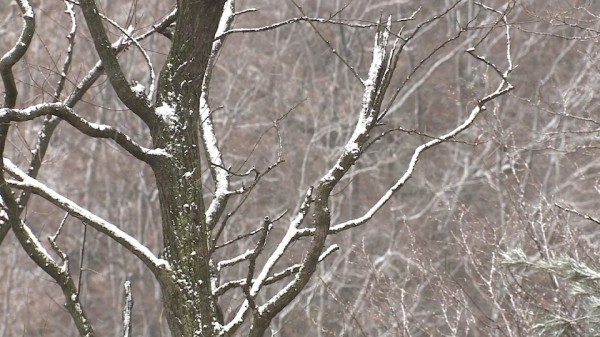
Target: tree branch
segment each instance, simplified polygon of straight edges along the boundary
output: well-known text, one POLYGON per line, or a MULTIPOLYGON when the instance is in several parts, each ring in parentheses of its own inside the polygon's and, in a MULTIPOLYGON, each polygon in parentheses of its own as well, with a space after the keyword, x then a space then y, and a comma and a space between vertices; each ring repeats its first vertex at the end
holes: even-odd
MULTIPOLYGON (((30 44, 35 31, 35 14, 32 7, 27 0, 18 0, 17 2, 23 15, 24 23, 19 38, 13 47, 0 58, 0 74, 4 87, 4 108, 14 108, 18 94, 13 73, 12 68, 25 54, 30 44)), ((6 141, 8 136, 9 124, 0 125, 0 154, 4 153, 6 141)), ((0 243, 3 241, 10 228, 13 221, 9 221, 0 223, 0 243)), ((0 173, 0 185, 5 186, 4 176, 0 173)), ((0 172, 5 171, 2 164, 0 161, 0 172)), ((4 191, 6 195, 12 197, 8 191, 4 191)), ((0 187, 4 190, 6 187, 0 187)))
MULTIPOLYGON (((288 267, 281 271, 277 272, 265 279, 263 285, 269 285, 277 282, 282 280, 287 277, 291 276, 299 272, 302 266, 302 265, 298 263, 288 267)), ((214 290, 214 296, 220 296, 229 290, 236 288, 245 286, 247 283, 247 279, 240 279, 238 280, 230 281, 222 285, 214 290)), ((321 256, 319 258, 319 262, 321 262, 335 251, 339 250, 339 246, 334 244, 322 252, 321 256)))
MULTIPOLYGON (((231 194, 229 190, 230 182, 229 178, 230 174, 225 168, 222 153, 218 145, 217 139, 214 128, 209 102, 209 88, 211 75, 218 55, 225 40, 217 39, 213 42, 211 52, 203 80, 202 91, 200 99, 200 134, 206 154, 208 158, 210 166, 210 170, 215 186, 215 192, 212 200, 205 213, 206 222, 208 227, 213 229, 226 207, 228 199, 231 194)), ((215 34, 217 36, 232 26, 234 17, 234 0, 228 0, 225 4, 222 16, 219 25, 215 34)))
POLYGON ((148 125, 153 125, 155 120, 155 116, 149 102, 144 96, 136 94, 127 80, 116 57, 115 53, 109 41, 98 10, 96 5, 95 0, 81 0, 80 3, 82 10, 97 52, 105 68, 111 84, 120 99, 125 105, 148 125))
POLYGON ((113 224, 110 223, 87 210, 38 181, 28 176, 9 160, 9 159, 4 158, 4 164, 6 171, 20 180, 18 181, 8 181, 8 185, 29 191, 43 198, 67 212, 72 216, 78 219, 114 240, 141 260, 157 277, 161 275, 165 269, 170 269, 167 261, 156 257, 149 249, 134 238, 113 224))
POLYGON ((12 67, 24 56, 32 40, 35 30, 35 14, 32 7, 27 0, 18 0, 17 2, 22 13, 24 22, 22 31, 17 41, 11 50, 4 54, 0 61, 0 73, 4 86, 4 107, 11 108, 15 106, 18 93, 12 71, 12 67))
POLYGON ((124 284, 125 304, 122 312, 123 322, 123 332, 122 337, 132 337, 132 314, 133 302, 134 304, 131 287, 131 283, 128 279, 124 284))
MULTIPOLYGON (((70 272, 68 259, 64 253, 62 253, 54 241, 53 236, 50 239, 51 244, 63 261, 61 266, 51 256, 28 226, 18 217, 19 209, 16 202, 10 193, 8 186, 5 185, 0 188, 0 222, 11 222, 13 231, 22 246, 32 260, 51 277, 55 280, 63 292, 66 303, 65 306, 72 318, 81 336, 95 336, 94 331, 81 304, 78 292, 70 272)), ((6 166, 11 166, 5 163, 6 166)))
POLYGON ((143 147, 138 144, 129 137, 111 126, 89 122, 78 115, 70 108, 61 103, 46 103, 32 106, 25 109, 0 109, 0 123, 20 121, 28 121, 40 116, 47 115, 51 115, 59 117, 67 122, 85 135, 96 138, 112 139, 122 148, 136 158, 145 162, 149 162, 159 156, 165 155, 159 151, 143 147))

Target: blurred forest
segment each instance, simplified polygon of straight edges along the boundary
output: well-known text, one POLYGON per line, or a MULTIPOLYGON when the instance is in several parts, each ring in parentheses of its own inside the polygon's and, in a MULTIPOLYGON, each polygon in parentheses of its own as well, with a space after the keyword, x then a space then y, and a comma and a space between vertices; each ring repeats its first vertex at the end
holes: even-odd
MULTIPOLYGON (((332 223, 362 216, 404 173, 415 147, 461 124, 482 95, 497 87, 494 71, 465 52, 471 46, 493 63, 506 63, 505 28, 484 7, 507 8, 514 68, 509 79, 516 89, 492 102, 469 129, 447 142, 423 153, 411 179, 369 223, 329 238, 341 248, 324 261, 304 292, 273 321, 271 331, 274 336, 475 336, 589 335, 591 327, 582 303, 591 299, 569 285, 569 279, 532 266, 537 262, 567 257, 592 269, 599 265, 599 239, 600 155, 600 102, 593 93, 600 89, 600 2, 571 0, 461 1, 453 8, 454 1, 358 0, 297 0, 306 16, 326 18, 333 16, 359 22, 376 22, 380 17, 407 18, 416 13, 415 20, 392 25, 396 31, 405 24, 407 32, 424 19, 453 7, 451 11, 424 29, 401 53, 390 94, 408 78, 389 110, 384 126, 397 129, 371 146, 338 187, 332 205, 332 223), (573 328, 562 334, 539 328, 557 316, 573 328), (529 263, 511 264, 506 257, 517 252, 529 263), (468 22, 470 27, 453 38, 468 22)), ((268 214, 278 214, 297 207, 307 187, 327 171, 352 132, 361 103, 363 89, 348 66, 365 75, 370 64, 375 28, 359 28, 348 25, 299 22, 264 31, 229 35, 219 55, 210 86, 214 122, 225 161, 241 174, 254 166, 263 173, 280 155, 284 162, 268 173, 229 221, 222 240, 227 241, 245 233, 268 214)), ((66 123, 60 123, 53 136, 38 179, 88 209, 119 226, 157 253, 163 248, 158 199, 152 171, 109 141, 85 136, 66 123)), ((81 281, 80 296, 99 335, 120 335, 122 328, 123 282, 132 281, 134 336, 171 336, 163 312, 160 288, 148 269, 117 243, 68 216, 59 241, 81 281)), ((0 337, 74 336, 77 332, 64 306, 61 288, 30 260, 11 232, 0 245, 0 337)), ((38 28, 26 57, 13 68, 19 89, 18 108, 51 101, 65 54, 70 23, 62 1, 33 0, 38 28)), ((76 109, 85 119, 115 126, 147 147, 148 129, 118 101, 106 78, 100 77, 76 109)), ((120 1, 98 1, 103 12, 122 26, 143 30, 152 26, 176 6, 173 0, 120 1)), ((237 0, 235 10, 258 9, 236 17, 234 28, 265 26, 303 15, 292 1, 266 0, 237 0)), ((27 222, 41 241, 54 234, 66 213, 34 195, 25 211, 27 222)), ((13 125, 6 154, 19 167, 28 165, 43 118, 13 125)), ((86 27, 81 23, 66 86, 67 95, 98 60, 86 27)), ((0 54, 9 50, 20 33, 19 6, 3 0, 0 5, 0 54)), ((118 58, 130 79, 149 80, 141 53, 132 48, 118 58)), ((157 66, 163 63, 171 41, 158 33, 140 42, 157 66)), ((218 254, 237 255, 242 248, 232 245, 218 254)), ((290 260, 303 254, 302 244, 287 253, 290 260)), ((272 236, 282 236, 286 231, 275 223, 272 236)), ((118 39, 118 31, 109 29, 111 39, 118 39)), ((245 275, 234 267, 230 273, 245 275)))

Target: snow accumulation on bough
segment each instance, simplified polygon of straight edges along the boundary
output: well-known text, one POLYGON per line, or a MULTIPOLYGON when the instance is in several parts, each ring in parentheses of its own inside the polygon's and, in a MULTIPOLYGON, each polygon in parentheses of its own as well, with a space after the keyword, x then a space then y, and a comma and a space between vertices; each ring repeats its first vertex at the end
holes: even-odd
POLYGON ((214 219, 218 210, 222 205, 229 189, 229 175, 228 170, 224 169, 224 165, 221 152, 219 148, 214 128, 210 116, 210 111, 206 98, 206 94, 202 93, 201 97, 200 110, 202 120, 201 129, 202 137, 209 160, 215 166, 213 167, 215 174, 215 197, 209 206, 206 212, 206 220, 209 224, 213 223, 214 219))
POLYGON ((23 14, 24 17, 31 18, 33 19, 35 15, 34 14, 33 8, 30 5, 28 1, 20 0, 19 2, 22 8, 26 9, 25 10, 23 14))
POLYGON ((145 95, 145 90, 146 90, 145 86, 138 82, 135 83, 135 84, 131 86, 131 90, 137 95, 145 95))
POLYGON ((161 148, 157 148, 153 149, 149 149, 145 151, 146 154, 154 156, 162 156, 169 157, 170 155, 165 149, 161 148))
POLYGON ((8 159, 4 157, 4 164, 7 171, 21 179, 20 184, 38 191, 58 206, 67 211, 74 216, 83 219, 95 228, 101 231, 122 244, 132 252, 138 256, 142 256, 156 268, 170 268, 167 261, 157 257, 145 246, 136 239, 125 232, 115 225, 105 220, 84 208, 28 175, 21 170, 8 159))

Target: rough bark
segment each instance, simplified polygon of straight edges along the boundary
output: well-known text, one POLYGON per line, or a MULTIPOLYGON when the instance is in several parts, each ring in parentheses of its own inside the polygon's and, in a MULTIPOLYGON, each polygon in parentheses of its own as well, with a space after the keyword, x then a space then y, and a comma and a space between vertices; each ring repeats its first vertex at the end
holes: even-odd
POLYGON ((210 250, 211 234, 204 217, 204 205, 202 197, 200 143, 198 133, 200 118, 199 108, 202 83, 212 46, 213 41, 223 9, 224 1, 205 0, 201 1, 178 1, 178 18, 172 46, 166 64, 161 72, 156 107, 163 110, 159 115, 163 117, 151 131, 154 145, 165 150, 169 155, 152 163, 160 198, 165 253, 164 257, 172 265, 172 273, 160 280, 163 287, 163 296, 168 322, 174 336, 196 336, 201 331, 201 336, 212 336, 218 315, 215 302, 205 300, 212 298, 210 275, 210 250))

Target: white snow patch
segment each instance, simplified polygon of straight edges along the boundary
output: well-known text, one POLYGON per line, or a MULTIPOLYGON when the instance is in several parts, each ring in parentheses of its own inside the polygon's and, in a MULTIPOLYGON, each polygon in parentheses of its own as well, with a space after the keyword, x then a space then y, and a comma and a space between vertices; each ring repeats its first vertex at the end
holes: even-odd
POLYGON ((136 83, 135 85, 131 86, 131 90, 137 95, 144 95, 145 93, 145 86, 140 83, 136 83))
POLYGON ((179 119, 175 112, 175 109, 171 106, 169 105, 165 102, 163 102, 161 106, 157 107, 155 110, 156 114, 160 117, 171 127, 175 126, 177 122, 178 124, 179 119))
POLYGON ((212 121, 210 117, 210 110, 205 92, 201 93, 200 110, 202 121, 201 128, 202 138, 209 160, 214 164, 215 178, 215 196, 205 213, 207 223, 212 223, 218 211, 224 202, 229 190, 229 173, 225 170, 221 152, 218 146, 216 135, 212 121))
POLYGON ((161 148, 156 148, 154 149, 148 149, 146 152, 146 154, 150 155, 159 156, 163 156, 170 157, 170 155, 165 149, 161 148))
POLYGON ((247 249, 246 252, 245 252, 238 256, 231 259, 227 260, 220 261, 217 265, 217 269, 220 270, 225 267, 228 266, 233 265, 240 262, 248 259, 255 251, 254 249, 247 249))
POLYGON ((19 2, 21 6, 21 7, 25 9, 25 11, 23 14, 24 17, 29 18, 34 18, 34 12, 32 7, 30 6, 28 1, 20 0, 19 2))
POLYGON ((219 36, 225 32, 228 26, 228 22, 234 14, 233 12, 234 10, 234 0, 230 0, 224 5, 222 16, 221 16, 217 31, 216 30, 215 36, 219 36))

